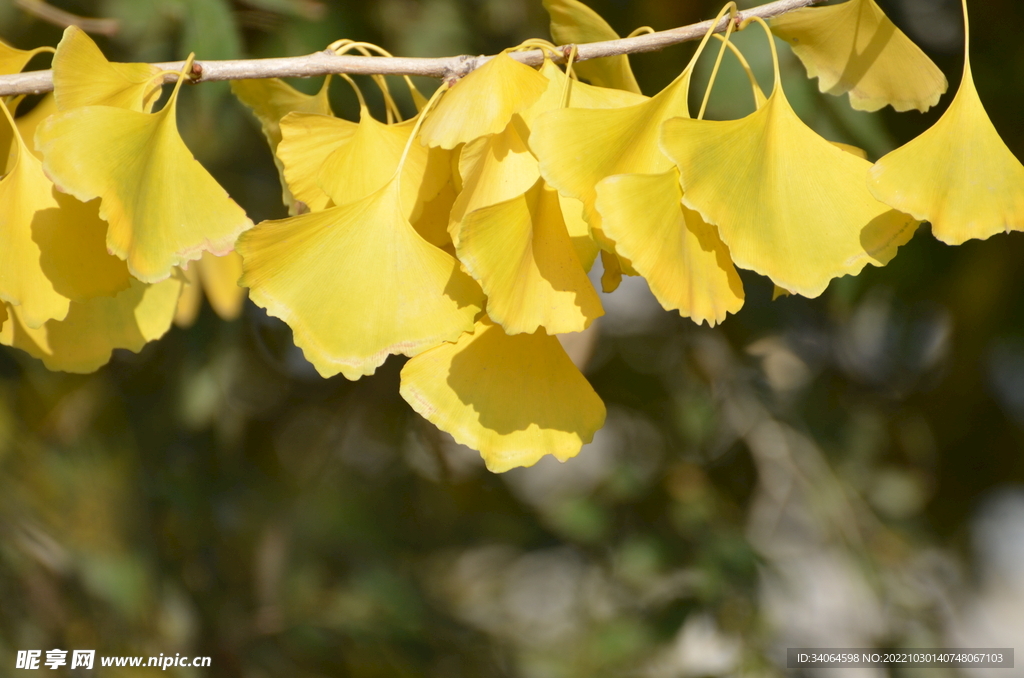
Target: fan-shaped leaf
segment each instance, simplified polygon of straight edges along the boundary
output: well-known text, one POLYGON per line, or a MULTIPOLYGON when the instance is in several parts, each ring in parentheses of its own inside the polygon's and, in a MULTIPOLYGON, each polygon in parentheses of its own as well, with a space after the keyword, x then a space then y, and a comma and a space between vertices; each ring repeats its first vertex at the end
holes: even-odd
MULTIPOLYGON (((603 18, 588 6, 576 0, 543 0, 543 4, 550 17, 550 32, 555 42, 562 45, 587 43, 614 40, 620 37, 603 18)), ((629 64, 628 56, 623 55, 580 62, 575 65, 576 72, 597 86, 639 93, 640 90, 629 64)))
POLYGON ((880 159, 870 170, 869 188, 876 197, 891 206, 931 222, 934 236, 946 244, 957 245, 974 238, 987 238, 997 233, 1024 230, 1024 167, 1003 142, 986 113, 974 84, 970 66, 968 43, 963 79, 954 100, 938 122, 915 139, 880 159))
POLYGON ((317 182, 321 166, 332 153, 353 138, 359 125, 351 121, 319 114, 290 113, 280 120, 282 139, 275 154, 282 164, 284 177, 291 194, 311 211, 318 211, 326 208, 332 202, 317 182))
POLYGON ((606 412, 603 402, 566 354, 556 338, 541 332, 508 336, 500 327, 485 319, 477 324, 473 334, 465 334, 455 343, 443 344, 410 360, 402 370, 401 396, 422 416, 454 437, 457 442, 479 450, 488 468, 494 472, 502 472, 518 466, 530 466, 549 453, 561 461, 574 457, 604 423, 606 412))
POLYGON ((389 354, 414 355, 471 329, 483 302, 481 291, 454 258, 424 240, 404 217, 398 180, 394 180, 375 193, 350 204, 276 221, 263 222, 239 239, 237 250, 243 257, 244 276, 240 283, 250 288, 252 301, 291 326, 297 344, 322 375, 328 377, 340 372, 351 380, 373 373, 389 354))
POLYGON ((605 232, 616 241, 616 247, 648 282, 651 290, 665 309, 675 311, 699 324, 707 320, 710 327, 723 321, 728 313, 737 313, 745 301, 742 283, 725 246, 714 227, 705 223, 697 213, 683 206, 677 170, 673 169, 666 173, 654 175, 615 175, 602 180, 597 186, 597 208, 602 215, 605 232))
POLYGON ((818 78, 820 91, 836 95, 848 93, 852 107, 859 110, 874 111, 890 104, 897 112, 913 109, 924 111, 935 105, 948 86, 945 76, 931 60, 901 31, 886 16, 873 0, 851 0, 840 4, 823 7, 805 7, 773 18, 770 25, 777 36, 789 43, 806 68, 810 78, 818 78))
POLYGON ((58 110, 66 111, 85 106, 102 105, 149 113, 159 97, 164 76, 155 65, 139 63, 112 63, 107 60, 98 47, 87 34, 76 26, 71 26, 66 29, 53 59, 54 96, 58 110))
POLYGON ((567 232, 557 192, 548 189, 539 178, 535 185, 522 196, 469 213, 461 224, 456 242, 459 258, 473 277, 480 283, 488 298, 488 315, 509 334, 532 333, 542 326, 549 334, 580 332, 603 313, 600 301, 580 262, 567 232))
POLYGON ((199 258, 204 250, 223 255, 231 250, 238 235, 252 225, 244 212, 190 154, 178 133, 175 115, 179 84, 167 105, 160 112, 151 114, 105 106, 89 106, 59 113, 44 121, 37 131, 37 142, 43 155, 46 172, 62 188, 84 202, 101 197, 100 216, 108 222, 107 250, 127 261, 132 275, 145 282, 156 282, 171 276, 172 268, 199 258))
POLYGON ((113 297, 100 297, 83 302, 73 302, 64 321, 51 320, 35 330, 27 326, 20 307, 7 306, 11 317, 0 332, 0 343, 22 350, 43 361, 48 369, 79 373, 93 372, 108 362, 114 349, 121 348, 137 352, 148 342, 160 338, 169 329, 182 283, 175 277, 153 285, 132 281, 130 288, 113 297))
POLYGON ((513 115, 532 105, 544 92, 548 85, 548 80, 534 69, 513 59, 507 53, 502 52, 457 82, 441 99, 434 110, 424 122, 421 133, 424 144, 449 149, 486 135, 499 133, 507 126, 513 115))

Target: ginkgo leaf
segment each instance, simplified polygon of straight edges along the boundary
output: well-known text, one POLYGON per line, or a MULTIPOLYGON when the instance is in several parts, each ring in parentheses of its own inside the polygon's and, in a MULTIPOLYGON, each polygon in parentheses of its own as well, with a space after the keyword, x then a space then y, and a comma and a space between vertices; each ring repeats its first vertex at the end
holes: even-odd
MULTIPOLYGON (((614 40, 620 37, 603 18, 588 6, 576 0, 543 0, 543 4, 550 17, 550 32, 555 42, 562 45, 587 43, 614 40)), ((585 61, 575 64, 574 68, 579 75, 599 87, 611 88, 639 93, 640 89, 631 69, 627 55, 622 55, 585 61)))
POLYGON ((450 214, 457 196, 453 183, 450 181, 444 185, 436 197, 424 204, 412 224, 416 231, 428 242, 446 251, 454 256, 455 250, 453 242, 448 230, 450 214))
POLYGON ((662 147, 679 168, 684 205, 698 212, 707 223, 716 225, 736 265, 769 277, 776 285, 808 297, 818 297, 833 277, 859 273, 866 264, 885 265, 914 233, 917 221, 873 199, 865 184, 870 163, 824 140, 798 118, 782 91, 776 57, 774 90, 765 105, 745 118, 731 121, 706 121, 677 118, 664 123, 662 147))
POLYGON ((459 224, 469 212, 511 199, 526 192, 540 177, 539 167, 526 142, 529 132, 522 118, 516 114, 501 133, 484 136, 467 144, 462 148, 458 170, 463 186, 454 203, 450 213, 449 230, 455 241, 459 224))
POLYGON ((201 283, 199 277, 197 262, 185 269, 179 269, 184 280, 184 284, 178 300, 173 321, 176 326, 186 329, 194 325, 202 306, 203 296, 201 283))
POLYGON ((946 244, 957 245, 974 238, 985 239, 997 233, 1024 230, 1024 167, 1003 142, 983 107, 972 77, 967 43, 964 72, 960 87, 953 101, 938 122, 914 140, 881 158, 870 170, 869 188, 876 197, 891 206, 931 223, 934 236, 946 244))
POLYGON ((647 281, 652 292, 666 310, 675 310, 699 324, 705 321, 711 326, 721 323, 728 313, 737 313, 745 301, 742 283, 725 246, 714 227, 704 222, 697 213, 683 206, 677 170, 673 169, 666 173, 654 175, 615 175, 602 180, 597 186, 597 206, 603 218, 604 229, 616 243, 616 248, 631 261, 636 269, 647 281))
POLYGON ((0 332, 0 344, 20 349, 41 360, 48 369, 79 373, 94 372, 109 361, 113 350, 119 348, 139 352, 146 343, 162 337, 169 329, 182 283, 176 277, 151 285, 132 280, 130 288, 113 297, 99 297, 83 302, 73 302, 64 321, 51 320, 35 330, 27 326, 20 306, 8 307, 10 318, 0 332))
POLYGON ((159 97, 163 80, 163 72, 154 65, 142 63, 113 63, 108 61, 98 47, 86 33, 76 26, 68 26, 53 58, 54 97, 58 110, 66 111, 85 106, 102 105, 149 113, 159 97))
POLYGON ((292 329, 296 344, 324 378, 340 373, 353 380, 373 373, 389 354, 415 355, 444 341, 454 341, 462 332, 470 330, 483 302, 481 291, 453 257, 425 241, 413 228, 403 214, 398 180, 356 202, 282 220, 263 222, 240 238, 236 249, 243 258, 244 275, 241 284, 250 288, 250 298, 270 314, 285 321, 292 329))
POLYGON ((236 97, 249 108, 260 123, 262 131, 267 141, 282 180, 283 200, 294 214, 294 197, 290 191, 284 176, 284 164, 277 154, 278 147, 282 140, 281 121, 286 115, 294 112, 327 116, 333 116, 328 97, 330 77, 328 76, 317 94, 309 95, 295 89, 280 79, 254 79, 231 81, 231 88, 236 97))
POLYGON ((27 150, 5 105, 0 101, 0 126, 5 128, 12 147, 12 156, 7 173, 0 181, 0 255, 0 299, 19 307, 23 322, 36 329, 51 319, 63 319, 68 311, 69 299, 54 289, 54 284, 46 275, 40 263, 40 246, 33 238, 33 223, 38 211, 60 209, 53 193, 53 185, 44 174, 40 162, 27 150))
POLYGON ((229 321, 236 319, 240 314, 246 295, 246 290, 237 284, 243 273, 241 256, 234 251, 220 258, 204 251, 202 258, 181 271, 185 284, 178 302, 174 320, 177 326, 187 328, 194 324, 200 310, 204 293, 212 308, 222 320, 229 321))
POLYGON ((595 185, 607 176, 632 173, 653 174, 668 171, 673 163, 659 148, 660 127, 665 120, 678 116, 690 117, 687 101, 691 69, 689 65, 682 75, 655 96, 641 103, 620 108, 596 109, 570 108, 550 111, 537 118, 531 132, 529 145, 539 159, 541 176, 561 193, 584 202, 585 214, 595 240, 605 249, 614 251, 614 244, 601 229, 600 216, 595 207, 595 185))
POLYGON ((100 217, 108 222, 107 250, 126 261, 133 276, 145 282, 156 282, 170 276, 173 268, 199 258, 204 250, 220 255, 230 252, 238 235, 253 224, 213 177, 194 159, 178 133, 175 116, 180 80, 167 104, 160 112, 149 114, 106 106, 90 106, 61 112, 44 121, 37 131, 37 143, 44 157, 44 168, 60 189, 85 202, 100 197, 100 217))
POLYGON ((238 284, 243 274, 242 259, 237 252, 233 251, 220 257, 204 251, 203 257, 194 264, 198 269, 204 293, 214 311, 222 320, 230 321, 239 317, 247 294, 245 289, 238 284))
POLYGON ((33 148, 36 129, 49 116, 57 112, 55 97, 50 93, 43 97, 31 110, 15 119, 16 126, 29 151, 41 160, 41 154, 33 148))
POLYGON ((357 123, 331 116, 316 114, 290 113, 279 121, 282 139, 276 150, 276 158, 282 163, 285 182, 292 195, 311 211, 318 211, 326 208, 332 200, 317 182, 321 166, 332 153, 352 139, 358 127, 357 123))
POLYGON ((620 286, 623 275, 620 259, 615 254, 604 249, 600 249, 600 255, 602 266, 602 274, 601 279, 602 291, 607 294, 614 292, 620 286))
POLYGON ((500 327, 485 319, 476 324, 474 334, 465 334, 455 343, 445 343, 410 360, 402 369, 400 393, 415 411, 459 442, 480 452, 489 470, 503 472, 515 467, 532 465, 548 453, 563 461, 575 456, 603 425, 606 415, 605 406, 586 379, 573 364, 555 337, 544 333, 508 335, 500 327))
POLYGON ((897 111, 917 110, 924 111, 935 105, 948 87, 947 79, 934 63, 887 17, 873 0, 850 0, 840 4, 823 7, 806 7, 780 15, 770 21, 774 34, 787 42, 804 65, 810 78, 818 78, 820 91, 836 95, 848 93, 852 108, 867 111, 876 111, 889 104, 897 111))
POLYGON ((39 265, 57 293, 74 301, 82 301, 101 296, 111 297, 129 288, 131 278, 125 262, 108 253, 105 245, 107 225, 99 216, 99 201, 83 203, 70 196, 51 189, 56 206, 38 210, 32 220, 32 237, 40 249, 39 265))
POLYGON ((424 122, 421 135, 424 144, 449 149, 486 135, 499 133, 507 126, 513 115, 532 105, 547 90, 548 80, 536 70, 513 59, 505 51, 471 72, 455 84, 442 97, 434 110, 424 122))
MULTIPOLYGON (((618 108, 638 104, 648 100, 647 96, 631 91, 595 86, 573 79, 569 85, 567 108, 618 108)), ((534 120, 540 115, 548 111, 562 108, 567 82, 570 78, 556 65, 549 59, 545 59, 539 71, 548 81, 548 86, 544 93, 536 102, 519 113, 529 128, 533 127, 534 120)))
POLYGON ((439 148, 430 149, 418 143, 407 144, 416 126, 417 118, 390 125, 375 120, 367 109, 362 107, 358 128, 350 140, 337 148, 324 161, 317 172, 317 183, 336 205, 347 204, 361 199, 385 186, 394 176, 405 149, 409 144, 409 152, 403 165, 401 182, 402 202, 406 218, 416 218, 417 209, 434 198, 449 180, 450 164, 449 153, 439 148))
POLYGON ((461 223, 456 241, 459 259, 480 284, 488 298, 487 311, 492 320, 500 324, 508 334, 533 333, 540 327, 552 334, 584 331, 594 319, 604 314, 601 303, 580 262, 567 232, 557 192, 548 189, 539 178, 531 189, 516 198, 471 212, 461 223))
POLYGON ((6 75, 15 74, 21 72, 30 60, 42 51, 49 51, 49 48, 39 48, 31 50, 21 50, 8 45, 0 40, 0 75, 6 75))
POLYGON ((596 261, 600 248, 590 235, 589 226, 583 216, 584 204, 579 200, 558 194, 561 206, 563 219, 579 260, 584 270, 589 272, 596 261))

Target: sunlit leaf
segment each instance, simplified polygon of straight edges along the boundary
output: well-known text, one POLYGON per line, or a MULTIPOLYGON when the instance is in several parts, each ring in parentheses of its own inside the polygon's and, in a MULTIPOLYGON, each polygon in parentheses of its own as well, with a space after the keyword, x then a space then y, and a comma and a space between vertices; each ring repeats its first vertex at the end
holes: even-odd
POLYGON ((356 132, 358 125, 353 122, 327 115, 295 113, 290 113, 280 120, 281 141, 277 148, 276 156, 282 164, 284 177, 291 194, 311 211, 318 211, 327 207, 331 201, 329 195, 316 183, 321 166, 332 153, 350 140, 356 132))
MULTIPOLYGON (((587 43, 614 40, 620 37, 603 18, 588 6, 576 0, 543 0, 543 4, 550 16, 550 32, 555 42, 562 45, 587 43)), ((628 56, 623 55, 580 62, 574 66, 577 73, 597 86, 639 93, 640 90, 629 64, 628 56)))
POLYGON ((56 292, 74 301, 82 301, 101 296, 113 296, 128 288, 131 278, 125 262, 108 253, 105 245, 107 225, 98 215, 99 201, 83 203, 73 197, 53 190, 56 207, 38 210, 32 220, 32 236, 40 250, 39 264, 56 292))
POLYGON ((0 181, 0 255, 0 299, 18 306, 24 322, 34 329, 51 319, 63 319, 68 311, 69 299, 55 290, 54 284, 46 275, 40 263, 41 254, 39 245, 33 238, 33 225, 38 211, 60 209, 53 192, 53 185, 44 174, 40 162, 28 150, 17 131, 4 104, 0 101, 0 125, 5 128, 12 147, 13 156, 7 174, 0 181))
POLYGON ((55 97, 50 93, 45 96, 28 112, 17 117, 15 121, 18 130, 27 147, 35 156, 41 160, 42 156, 34 147, 35 132, 40 124, 51 115, 57 112, 55 97))
POLYGON ((0 75, 4 75, 15 74, 21 72, 32 58, 41 51, 41 49, 27 50, 21 50, 8 45, 0 40, 0 75))
POLYGON ((848 93, 852 107, 859 110, 874 111, 890 104, 897 112, 913 109, 924 111, 935 105, 948 86, 945 76, 920 48, 892 23, 873 0, 850 0, 840 4, 823 7, 807 7, 785 13, 771 20, 773 32, 788 43, 807 69, 808 77, 818 78, 820 91, 836 95, 848 93))
POLYGON ((44 168, 59 188, 86 202, 101 197, 100 216, 108 222, 107 250, 127 261, 132 275, 145 282, 156 282, 170 276, 173 268, 199 258, 204 250, 223 255, 231 250, 238 235, 253 224, 213 178, 193 157, 178 133, 175 115, 179 83, 164 109, 152 114, 104 106, 89 106, 59 113, 44 121, 37 131, 37 142, 44 157, 44 168))
POLYGON ((513 115, 530 106, 543 94, 549 81, 536 70, 513 59, 507 53, 502 52, 460 80, 446 93, 423 124, 421 135, 424 144, 449 149, 486 135, 499 133, 508 125, 513 115))
POLYGON ((151 64, 137 63, 113 63, 108 61, 90 37, 75 25, 66 28, 53 60, 54 97, 58 110, 66 111, 85 106, 102 105, 148 113, 159 98, 163 77, 159 68, 151 64))
POLYGON ((866 264, 885 265, 914 233, 917 221, 875 200, 866 189, 865 182, 870 163, 822 139, 795 115, 779 83, 776 67, 776 85, 766 104, 748 117, 732 121, 705 121, 677 118, 664 124, 663 147, 679 168, 684 204, 716 226, 736 265, 768 276, 776 285, 808 297, 817 297, 834 277, 859 273, 866 264))
POLYGON ((229 321, 236 319, 240 314, 246 295, 246 290, 237 284, 243 273, 241 256, 234 251, 220 258, 205 251, 201 259, 190 264, 182 273, 186 283, 179 299, 174 321, 179 327, 188 327, 193 324, 200 310, 204 293, 214 311, 222 320, 229 321))
MULTIPOLYGON (((417 120, 414 118, 398 124, 387 125, 374 119, 366 108, 362 108, 358 128, 349 141, 341 145, 326 158, 318 170, 316 179, 321 189, 338 205, 347 204, 361 199, 385 186, 394 176, 417 120)), ((449 179, 450 163, 448 152, 438 148, 431 149, 413 141, 403 167, 401 183, 402 202, 406 218, 415 218, 423 204, 434 199, 449 179)))
POLYGON ((423 239, 404 216, 398 181, 392 181, 380 190, 356 202, 282 220, 263 222, 240 238, 237 249, 244 261, 243 285, 249 287, 252 301, 291 326, 296 343, 324 378, 340 373, 353 380, 372 373, 391 354, 415 355, 444 341, 454 341, 462 332, 470 330, 483 302, 480 288, 460 269, 457 260, 423 239))
POLYGON ((0 332, 0 343, 23 350, 42 361, 48 369, 79 373, 93 372, 109 361, 113 350, 119 348, 139 352, 146 343, 162 337, 170 327, 182 283, 176 277, 151 285, 132 280, 130 288, 113 297, 99 297, 83 302, 72 302, 65 321, 51 320, 36 329, 29 328, 19 306, 8 306, 9 320, 0 332))
POLYGON ((488 315, 510 334, 533 333, 541 326, 549 334, 580 332, 603 313, 600 301, 581 264, 567 232, 557 193, 539 181, 526 193, 513 199, 471 212, 461 223, 456 241, 459 259, 482 287, 488 298, 488 315))
POLYGON ((328 97, 330 78, 328 77, 317 94, 309 95, 295 89, 280 79, 256 79, 232 81, 231 88, 236 97, 251 110, 260 123, 262 131, 267 140, 282 181, 283 201, 289 208, 293 208, 294 200, 284 176, 284 164, 277 154, 278 147, 282 140, 281 120, 290 113, 296 112, 326 116, 333 116, 328 97))
POLYGON ((538 164, 526 142, 529 132, 522 118, 516 115, 502 132, 477 139, 465 145, 461 152, 458 171, 463 185, 450 213, 449 228, 454 241, 458 226, 468 213, 474 210, 509 200, 526 192, 540 177, 538 164))
POLYGON ((674 310, 698 323, 707 322, 711 327, 723 321, 728 313, 737 313, 744 302, 743 286, 730 257, 715 228, 705 223, 697 213, 683 206, 677 170, 673 169, 666 173, 654 175, 615 175, 602 180, 597 186, 597 207, 602 215, 605 231, 615 240, 617 248, 647 281, 652 292, 665 309, 674 310))
POLYGON ((870 170, 869 188, 876 197, 891 206, 932 223, 932 233, 943 242, 954 246, 975 238, 985 239, 997 233, 1024 230, 1024 167, 1003 142, 984 109, 973 80, 967 44, 963 79, 955 98, 938 122, 915 139, 880 159, 870 170))
POLYGON ((566 354, 556 338, 539 331, 535 334, 506 335, 502 328, 485 320, 477 323, 474 334, 465 334, 455 343, 445 343, 410 360, 402 370, 401 396, 422 416, 439 428, 451 434, 457 442, 479 450, 488 468, 494 472, 503 472, 515 467, 532 465, 549 453, 561 461, 574 457, 604 423, 606 412, 603 402, 566 354))
POLYGON ((541 173, 549 184, 565 195, 583 201, 585 208, 585 215, 594 237, 603 248, 614 251, 614 244, 601 229, 600 216, 595 208, 595 185, 609 175, 638 173, 649 174, 667 172, 673 163, 659 148, 660 127, 665 120, 678 116, 689 117, 687 99, 690 71, 688 67, 680 77, 652 98, 635 105, 618 108, 596 109, 569 108, 551 111, 538 117, 533 126, 529 143, 539 160, 541 173))

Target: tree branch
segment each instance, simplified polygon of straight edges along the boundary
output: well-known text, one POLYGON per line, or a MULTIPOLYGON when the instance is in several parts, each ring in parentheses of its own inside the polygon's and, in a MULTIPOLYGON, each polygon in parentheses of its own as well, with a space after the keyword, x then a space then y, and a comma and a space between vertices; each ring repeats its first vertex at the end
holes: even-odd
POLYGON ((39 19, 63 28, 72 25, 79 26, 84 32, 111 36, 115 35, 119 29, 119 23, 116 19, 88 18, 76 15, 52 6, 41 0, 15 0, 15 4, 24 11, 39 19))
MULTIPOLYGON (((413 75, 453 80, 463 77, 493 57, 489 56, 461 56, 438 58, 339 56, 327 51, 296 57, 243 60, 195 61, 191 76, 193 82, 290 77, 310 77, 341 73, 365 75, 413 75)), ((627 38, 579 45, 576 60, 581 61, 610 56, 656 51, 669 46, 701 38, 712 28, 713 21, 709 20, 688 26, 627 38)), ((0 76, 0 96, 46 93, 53 90, 52 70, 0 76)), ((823 0, 778 0, 737 13, 740 20, 755 16, 767 19, 814 4, 823 0)), ((535 67, 543 62, 544 54, 539 50, 512 52, 511 57, 535 67)), ((180 70, 185 62, 156 63, 162 70, 180 70)), ((714 32, 724 32, 730 18, 725 17, 714 28, 714 32)), ((165 82, 173 82, 177 76, 172 73, 165 76, 165 82)))

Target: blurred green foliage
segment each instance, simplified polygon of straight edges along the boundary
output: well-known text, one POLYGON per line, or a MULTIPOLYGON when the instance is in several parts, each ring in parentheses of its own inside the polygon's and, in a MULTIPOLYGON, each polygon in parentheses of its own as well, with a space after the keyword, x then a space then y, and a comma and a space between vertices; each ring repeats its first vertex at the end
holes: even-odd
MULTIPOLYGON (((102 655, 209 654, 214 668, 166 675, 235 677, 516 676, 536 677, 778 675, 779 649, 794 644, 931 646, 965 637, 963 616, 984 589, 969 538, 971 518, 986 492, 1024 481, 1024 237, 1015 234, 950 249, 922 230, 890 266, 838 281, 819 299, 785 298, 772 303, 770 282, 746 274, 747 306, 720 329, 708 330, 658 310, 641 281, 629 280, 611 296, 586 373, 609 406, 609 424, 576 460, 490 476, 473 452, 460 448, 413 414, 398 395, 399 360, 392 359, 373 378, 320 380, 292 344, 287 327, 250 304, 241 320, 223 324, 206 308, 198 323, 86 377, 54 374, 18 351, 0 350, 0 671, 11 676, 17 649, 96 649, 102 655)), ((113 59, 163 61, 196 51, 201 59, 309 54, 342 37, 378 42, 396 54, 416 56, 492 53, 530 37, 547 37, 545 14, 534 0, 382 0, 374 3, 303 0, 54 0, 53 4, 82 15, 117 18, 121 32, 100 44, 113 59)), ((275 168, 257 126, 223 86, 205 85, 185 91, 179 120, 188 145, 255 220, 284 216, 275 168)), ((1023 5, 1013 0, 989 0, 972 3, 974 73, 983 102, 1011 150, 1024 158, 1023 5)), ((784 86, 799 114, 827 138, 860 145, 873 159, 928 127, 950 100, 928 114, 858 113, 842 99, 820 95, 792 54, 782 48, 784 86)), ((884 8, 944 68, 955 90, 962 62, 958 1, 888 0, 884 8)), ((710 17, 719 8, 707 0, 594 0, 592 4, 622 35, 641 25, 668 28, 710 17)), ((0 37, 21 48, 58 42, 61 29, 0 3, 0 37)), ((648 95, 674 78, 692 52, 692 44, 632 58, 639 82, 648 95)), ((754 106, 743 75, 727 57, 708 117, 737 117, 754 106)), ((736 36, 766 87, 770 58, 759 35, 736 36)), ((352 118, 357 110, 350 91, 332 90, 335 112, 352 118)), ((694 95, 702 92, 709 64, 702 64, 694 95)), ((98 675, 157 675, 136 669, 98 675)))

